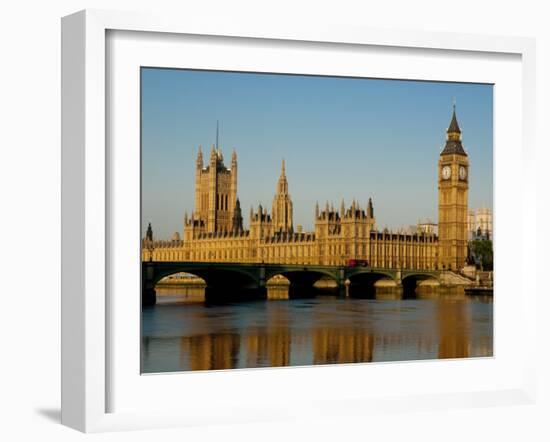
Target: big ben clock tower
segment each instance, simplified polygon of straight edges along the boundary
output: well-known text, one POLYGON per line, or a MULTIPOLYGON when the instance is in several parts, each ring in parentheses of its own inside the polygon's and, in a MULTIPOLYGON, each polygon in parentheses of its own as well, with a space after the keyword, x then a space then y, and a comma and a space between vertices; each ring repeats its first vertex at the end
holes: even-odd
POLYGON ((446 144, 439 157, 438 170, 439 210, 438 216, 439 246, 438 265, 439 269, 459 270, 464 267, 467 256, 467 227, 469 164, 468 157, 462 146, 461 133, 456 116, 455 106, 453 104, 453 112, 451 122, 447 131, 447 139, 446 144))

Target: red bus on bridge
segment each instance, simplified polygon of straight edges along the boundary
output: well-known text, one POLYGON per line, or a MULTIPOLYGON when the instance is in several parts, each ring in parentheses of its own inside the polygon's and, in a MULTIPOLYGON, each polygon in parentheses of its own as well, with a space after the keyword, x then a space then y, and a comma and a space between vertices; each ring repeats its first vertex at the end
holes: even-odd
POLYGON ((347 262, 347 267, 368 267, 369 265, 368 260, 354 259, 348 259, 347 262))

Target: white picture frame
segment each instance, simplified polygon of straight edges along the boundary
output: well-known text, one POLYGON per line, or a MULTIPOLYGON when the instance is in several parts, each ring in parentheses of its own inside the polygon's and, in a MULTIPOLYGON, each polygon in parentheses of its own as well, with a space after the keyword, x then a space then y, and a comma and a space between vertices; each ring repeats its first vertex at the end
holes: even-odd
MULTIPOLYGON (((526 278, 527 256, 536 256, 536 243, 526 235, 535 222, 535 176, 529 173, 534 166, 535 45, 533 40, 524 38, 350 28, 342 26, 296 27, 280 24, 270 28, 245 22, 219 24, 188 17, 184 19, 122 12, 87 10, 63 18, 62 27, 62 423, 85 432, 207 424, 211 422, 236 422, 324 416, 333 414, 367 414, 376 409, 391 412, 407 409, 429 409, 492 405, 503 403, 533 403, 536 391, 534 339, 527 339, 521 358, 521 374, 502 387, 480 388, 458 392, 439 391, 437 386, 426 394, 391 392, 373 398, 360 392, 352 397, 336 392, 304 398, 303 404, 293 407, 276 401, 271 407, 255 407, 254 387, 269 381, 276 369, 259 371, 239 370, 236 375, 222 372, 195 375, 194 382, 213 380, 221 385, 227 378, 244 389, 249 381, 251 391, 232 405, 240 417, 221 411, 207 416, 199 405, 194 412, 170 405, 161 409, 111 410, 108 396, 113 387, 109 375, 113 358, 109 335, 113 319, 108 297, 109 277, 108 243, 113 240, 108 224, 111 208, 106 121, 109 117, 106 76, 107 52, 106 36, 108 32, 149 32, 171 35, 211 36, 284 42, 288 45, 303 43, 336 44, 342 47, 370 46, 383 50, 396 47, 404 50, 423 49, 441 52, 471 53, 482 59, 485 54, 505 54, 519 57, 521 66, 521 121, 517 121, 521 147, 517 151, 522 163, 522 187, 517 191, 521 199, 521 240, 517 250, 521 258, 521 303, 524 314, 518 320, 521 324, 523 337, 533 337, 535 329, 536 286, 534 280, 526 278)), ((327 376, 334 376, 337 370, 356 377, 366 366, 359 364, 354 366, 322 368, 327 376)), ((476 368, 451 361, 441 362, 453 373, 476 368)), ((402 372, 413 364, 388 364, 377 368, 402 372)), ((284 376, 289 379, 300 375, 300 369, 286 370, 284 376)), ((178 376, 162 376, 167 388, 178 376)), ((507 251, 496 244, 496 257, 507 251)))

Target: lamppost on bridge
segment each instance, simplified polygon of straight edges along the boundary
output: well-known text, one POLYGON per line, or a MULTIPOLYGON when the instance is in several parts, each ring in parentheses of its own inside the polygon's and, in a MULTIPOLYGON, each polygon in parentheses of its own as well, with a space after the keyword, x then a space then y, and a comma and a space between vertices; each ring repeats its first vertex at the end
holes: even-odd
POLYGON ((144 244, 147 249, 149 253, 149 262, 144 270, 144 279, 142 287, 142 305, 154 305, 156 302, 156 293, 154 283, 154 265, 152 264, 153 258, 154 247, 153 234, 152 230, 151 223, 149 223, 147 230, 144 244))
POLYGON ((145 244, 147 249, 149 253, 149 262, 153 261, 154 244, 153 237, 153 233, 151 225, 149 222, 148 226, 145 239, 145 244))

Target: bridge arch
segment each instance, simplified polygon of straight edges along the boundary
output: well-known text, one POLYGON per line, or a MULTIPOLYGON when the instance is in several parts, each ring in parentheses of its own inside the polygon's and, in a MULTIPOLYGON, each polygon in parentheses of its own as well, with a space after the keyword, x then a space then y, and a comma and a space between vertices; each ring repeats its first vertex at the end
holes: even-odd
MULTIPOLYGON (((206 282, 205 295, 205 300, 219 302, 248 299, 261 298, 265 298, 265 287, 261 288, 258 274, 249 271, 237 268, 215 266, 211 266, 207 263, 200 265, 193 263, 169 264, 159 263, 152 268, 152 272, 148 272, 149 269, 145 266, 142 273, 144 280, 142 289, 144 297, 156 299, 156 295, 155 288, 157 283, 168 276, 180 273, 187 273, 201 278, 206 282)), ((152 304, 156 303, 148 300, 145 304, 152 304)))
POLYGON ((403 294, 403 298, 413 298, 419 295, 417 291, 420 285, 425 281, 433 281, 439 287, 439 278, 435 274, 427 272, 415 272, 405 274, 402 278, 403 294))
POLYGON ((361 275, 367 275, 371 274, 376 275, 381 275, 390 279, 395 280, 396 273, 389 270, 379 269, 375 269, 367 267, 358 267, 356 268, 348 269, 346 273, 347 278, 350 279, 353 277, 361 275))
POLYGON ((269 269, 265 276, 267 282, 277 275, 281 275, 289 281, 288 292, 288 297, 291 298, 315 296, 319 291, 314 285, 320 280, 324 278, 335 280, 335 291, 338 287, 338 283, 339 283, 337 275, 333 272, 321 269, 312 269, 306 268, 302 269, 298 268, 282 268, 269 269))
POLYGON ((289 267, 281 266, 270 266, 266 270, 266 274, 265 276, 266 280, 271 278, 279 274, 283 275, 289 279, 295 277, 299 275, 307 275, 311 274, 312 277, 316 277, 319 279, 324 276, 329 277, 336 280, 338 279, 337 274, 333 271, 328 270, 323 268, 316 268, 311 266, 300 268, 296 268, 296 266, 289 267))
POLYGON ((161 268, 155 272, 153 279, 153 283, 156 284, 163 278, 179 273, 185 273, 197 276, 203 279, 207 285, 215 285, 217 281, 221 283, 221 278, 228 277, 228 281, 237 281, 242 282, 244 285, 257 284, 259 279, 254 275, 239 269, 223 269, 206 266, 188 266, 182 265, 169 268, 161 268))
POLYGON ((397 284, 395 280, 395 275, 389 272, 369 270, 370 271, 359 271, 348 274, 349 285, 348 292, 350 297, 365 298, 371 299, 376 298, 377 290, 382 283, 388 283, 389 286, 393 287, 397 287, 397 284))

